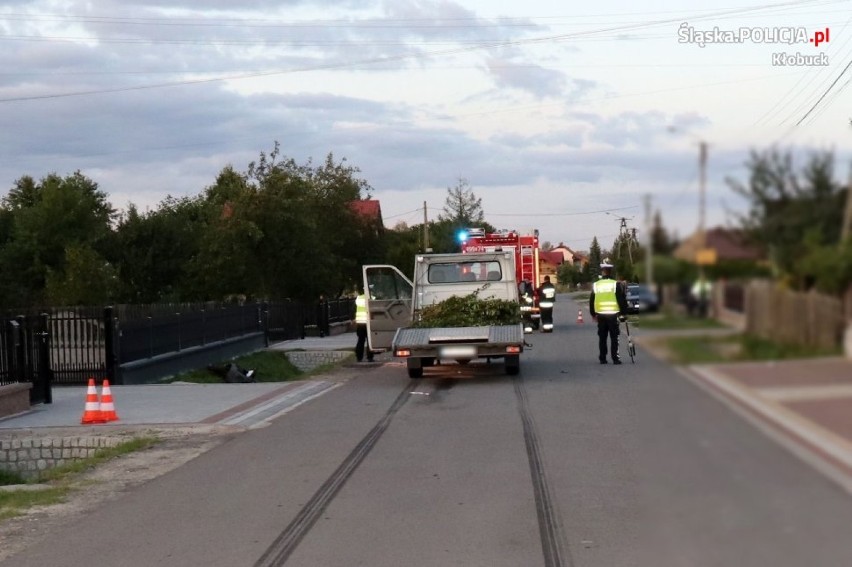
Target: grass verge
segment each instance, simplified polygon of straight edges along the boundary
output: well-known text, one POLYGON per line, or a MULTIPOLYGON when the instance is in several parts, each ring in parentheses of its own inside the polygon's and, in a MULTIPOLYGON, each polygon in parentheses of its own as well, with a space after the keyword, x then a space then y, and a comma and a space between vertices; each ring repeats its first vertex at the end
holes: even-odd
POLYGON ((62 486, 60 487, 51 487, 39 490, 15 491, 0 491, 0 520, 5 520, 18 516, 25 510, 32 507, 56 504, 64 501, 71 488, 62 486))
POLYGON ((644 314, 630 317, 630 323, 640 329, 657 330, 681 330, 704 329, 716 329, 727 328, 725 325, 713 319, 705 318, 687 317, 671 313, 663 313, 654 315, 644 314))
POLYGON ((809 358, 840 355, 840 349, 827 350, 779 343, 749 335, 737 334, 723 337, 704 336, 678 337, 666 339, 666 345, 671 357, 671 361, 677 364, 699 364, 729 362, 783 360, 809 358))
MULTIPOLYGON (((284 382, 304 377, 303 373, 288 360, 284 352, 276 351, 261 351, 218 363, 217 366, 232 362, 243 368, 255 370, 254 380, 258 382, 284 382)), ((223 383, 222 377, 211 372, 205 368, 202 368, 176 375, 163 381, 167 383, 179 381, 198 383, 223 383)))
POLYGON ((73 480, 80 474, 107 461, 123 455, 148 448, 158 442, 155 437, 140 437, 121 443, 115 447, 100 449, 94 456, 78 460, 42 472, 36 480, 28 482, 15 473, 0 470, 0 485, 49 483, 47 487, 29 490, 0 491, 0 521, 18 516, 31 507, 51 505, 63 502, 74 489, 73 480))

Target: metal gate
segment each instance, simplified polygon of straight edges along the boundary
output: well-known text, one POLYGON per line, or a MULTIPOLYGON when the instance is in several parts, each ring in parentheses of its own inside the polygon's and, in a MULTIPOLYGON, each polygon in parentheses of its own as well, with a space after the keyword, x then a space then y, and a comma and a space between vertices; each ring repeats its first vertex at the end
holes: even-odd
POLYGON ((52 377, 50 366, 50 336, 48 330, 48 314, 35 316, 20 316, 4 320, 0 330, 0 385, 31 382, 32 386, 30 393, 30 404, 52 403, 51 385, 52 377))

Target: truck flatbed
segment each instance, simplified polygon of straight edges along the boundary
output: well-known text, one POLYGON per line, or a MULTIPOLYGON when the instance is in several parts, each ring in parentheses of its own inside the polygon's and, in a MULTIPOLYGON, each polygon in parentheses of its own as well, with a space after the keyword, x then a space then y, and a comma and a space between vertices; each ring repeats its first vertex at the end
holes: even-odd
POLYGON ((444 344, 465 343, 481 344, 488 347, 504 347, 510 345, 523 344, 524 338, 523 326, 519 324, 512 325, 441 328, 399 328, 393 341, 393 351, 402 348, 414 349, 444 344))

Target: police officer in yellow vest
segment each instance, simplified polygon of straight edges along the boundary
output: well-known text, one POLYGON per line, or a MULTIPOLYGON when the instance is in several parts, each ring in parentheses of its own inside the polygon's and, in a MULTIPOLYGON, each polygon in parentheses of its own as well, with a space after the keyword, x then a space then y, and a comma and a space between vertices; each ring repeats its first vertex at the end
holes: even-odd
POLYGON ((618 352, 619 321, 624 321, 628 307, 626 299, 624 286, 619 284, 612 276, 613 266, 608 258, 601 263, 601 278, 593 284, 589 302, 589 307, 592 317, 597 321, 599 342, 599 360, 601 364, 607 364, 607 336, 610 340, 610 354, 614 364, 622 364, 618 352))
POLYGON ((368 335, 367 325, 368 317, 366 297, 363 292, 356 297, 355 304, 356 309, 355 314, 356 331, 357 341, 355 349, 356 358, 358 362, 362 362, 366 349, 367 361, 373 362, 373 353, 370 349, 367 341, 368 335))

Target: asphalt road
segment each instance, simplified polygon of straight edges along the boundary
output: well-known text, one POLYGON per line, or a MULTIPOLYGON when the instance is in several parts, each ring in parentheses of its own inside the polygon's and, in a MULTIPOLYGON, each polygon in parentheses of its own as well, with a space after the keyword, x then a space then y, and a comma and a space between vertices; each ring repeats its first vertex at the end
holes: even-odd
POLYGON ((500 364, 447 365, 427 370, 423 380, 408 380, 403 365, 365 366, 356 378, 273 421, 269 427, 247 431, 174 471, 141 486, 52 535, 48 541, 2 563, 6 565, 206 566, 371 567, 425 566, 606 567, 851 565, 852 498, 672 369, 640 352, 636 365, 598 365, 594 324, 576 325, 575 303, 557 303, 556 333, 528 335, 533 347, 524 354, 519 378, 506 377, 500 364))

